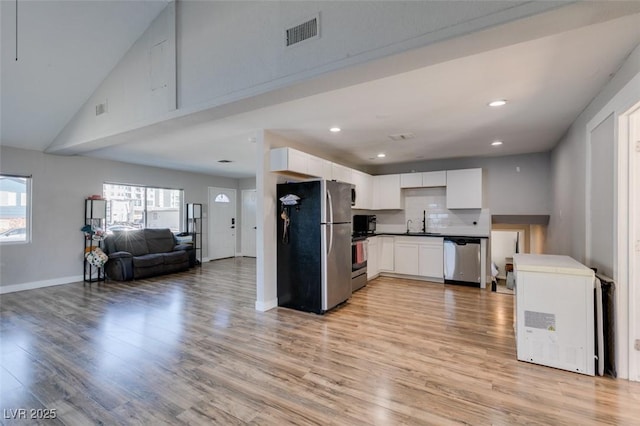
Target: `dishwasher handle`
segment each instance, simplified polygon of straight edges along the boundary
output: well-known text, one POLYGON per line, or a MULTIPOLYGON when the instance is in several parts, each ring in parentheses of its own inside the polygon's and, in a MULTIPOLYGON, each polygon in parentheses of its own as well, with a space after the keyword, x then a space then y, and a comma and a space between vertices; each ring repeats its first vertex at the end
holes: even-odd
POLYGON ((480 244, 480 238, 458 237, 445 237, 444 240, 445 242, 449 241, 455 244, 459 245, 476 244, 480 244))

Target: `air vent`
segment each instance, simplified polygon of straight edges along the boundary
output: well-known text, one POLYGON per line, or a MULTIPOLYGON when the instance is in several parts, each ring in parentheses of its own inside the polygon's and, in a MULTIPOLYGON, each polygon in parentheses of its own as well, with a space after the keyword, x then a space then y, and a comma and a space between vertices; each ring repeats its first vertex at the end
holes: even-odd
POLYGON ((224 160, 218 160, 219 163, 229 163, 233 162, 231 160, 227 160, 223 159, 224 160))
POLYGON ((411 133, 400 133, 396 134, 390 135, 388 137, 393 140, 396 141, 406 140, 410 139, 415 138, 415 134, 411 133))
POLYGON ((319 15, 317 15, 312 18, 302 23, 285 30, 285 45, 288 47, 310 39, 319 38, 319 15))
POLYGON ((95 106, 95 110, 96 116, 98 116, 108 112, 108 104, 106 100, 105 101, 105 102, 98 104, 95 106))

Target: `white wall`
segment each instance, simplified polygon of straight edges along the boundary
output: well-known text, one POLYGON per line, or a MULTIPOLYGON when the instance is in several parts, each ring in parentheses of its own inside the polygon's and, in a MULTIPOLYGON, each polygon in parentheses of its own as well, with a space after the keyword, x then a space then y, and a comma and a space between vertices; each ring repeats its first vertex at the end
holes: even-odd
POLYGON ((620 187, 625 185, 626 171, 620 168, 628 163, 628 154, 618 138, 617 119, 640 100, 640 46, 637 46, 614 76, 578 117, 553 152, 551 157, 552 211, 548 229, 547 252, 568 255, 590 266, 592 260, 590 256, 594 244, 602 244, 613 249, 613 256, 599 259, 601 269, 613 271, 613 277, 616 282, 616 336, 617 368, 620 377, 628 377, 630 364, 640 365, 640 357, 632 348, 632 342, 640 336, 630 334, 629 322, 638 312, 640 301, 629 299, 629 287, 638 283, 629 282, 629 233, 626 201, 620 198, 620 187), (612 221, 614 231, 608 235, 598 235, 599 241, 589 241, 588 235, 597 224, 587 222, 591 198, 597 195, 587 183, 593 176, 587 156, 591 146, 591 132, 612 113, 614 117, 613 136, 614 143, 607 146, 615 151, 606 153, 606 157, 614 159, 614 164, 605 163, 599 173, 609 173, 608 179, 613 175, 614 188, 613 203, 613 217, 598 219, 607 221, 602 226, 609 227, 612 221))
MULTIPOLYGON (((207 203, 207 187, 212 186, 238 188, 238 180, 211 176, 81 157, 55 156, 39 152, 0 146, 0 169, 6 174, 32 175, 32 243, 1 246, 0 281, 2 291, 19 284, 49 284, 76 281, 82 277, 83 236, 79 229, 84 225, 84 199, 91 194, 102 194, 104 182, 116 182, 164 187, 184 190, 185 202, 203 203, 206 210, 207 203)), ((203 257, 207 256, 207 223, 203 220, 203 257)))
MULTIPOLYGON (((640 72, 640 45, 632 53, 615 75, 577 118, 567 132, 565 136, 551 153, 551 166, 550 170, 551 188, 551 215, 548 230, 547 248, 550 253, 570 255, 581 262, 585 261, 586 198, 587 132, 587 124, 634 76, 640 72)), ((612 270, 614 265, 608 265, 612 270)))
MULTIPOLYGON (((171 2, 135 43, 57 137, 51 147, 66 148, 89 141, 119 133, 133 128, 137 128, 156 120, 176 109, 176 56, 175 33, 175 3, 171 2), (108 106, 108 113, 96 116, 95 106, 106 101, 108 106)), ((94 144, 94 148, 100 147, 94 144)))
MULTIPOLYGON (((369 1, 347 2, 309 1, 299 2, 218 1, 214 2, 179 2, 178 27, 179 81, 179 108, 209 103, 213 100, 225 98, 235 93, 255 94, 276 86, 296 75, 298 79, 313 76, 376 56, 399 52, 441 38, 444 30, 461 34, 499 20, 499 11, 516 17, 526 2, 479 2, 472 6, 467 2, 391 2, 369 1), (287 48, 284 43, 284 29, 303 22, 316 14, 320 14, 320 39, 287 48)), ((554 7, 536 5, 538 10, 554 7)))
POLYGON ((384 174, 463 169, 468 168, 482 168, 485 192, 485 206, 489 208, 492 215, 542 215, 550 213, 550 153, 537 153, 532 154, 485 158, 464 158, 405 163, 389 165, 382 165, 369 170, 374 174, 384 174))

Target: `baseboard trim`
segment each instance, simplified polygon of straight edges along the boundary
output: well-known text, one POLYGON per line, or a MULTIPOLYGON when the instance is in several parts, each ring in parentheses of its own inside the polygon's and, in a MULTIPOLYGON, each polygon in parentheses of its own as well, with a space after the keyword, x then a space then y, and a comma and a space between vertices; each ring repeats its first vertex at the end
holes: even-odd
POLYGON ((267 302, 257 301, 255 303, 255 308, 256 310, 261 312, 265 312, 274 308, 278 306, 277 301, 277 299, 272 299, 274 300, 266 301, 267 302))
POLYGON ((0 294, 10 293, 35 289, 53 286, 66 284, 83 281, 83 276, 77 276, 63 277, 54 279, 31 282, 24 283, 5 286, 0 286, 0 294))

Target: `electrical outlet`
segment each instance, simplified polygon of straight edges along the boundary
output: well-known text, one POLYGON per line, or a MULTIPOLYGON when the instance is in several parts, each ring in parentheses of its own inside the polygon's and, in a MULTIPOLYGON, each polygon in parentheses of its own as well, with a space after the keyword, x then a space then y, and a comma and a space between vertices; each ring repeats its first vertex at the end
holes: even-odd
POLYGON ((640 339, 636 339, 635 342, 634 347, 636 351, 640 351, 640 339))

